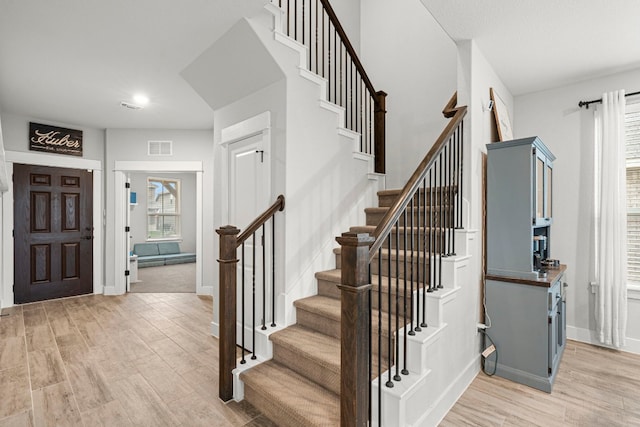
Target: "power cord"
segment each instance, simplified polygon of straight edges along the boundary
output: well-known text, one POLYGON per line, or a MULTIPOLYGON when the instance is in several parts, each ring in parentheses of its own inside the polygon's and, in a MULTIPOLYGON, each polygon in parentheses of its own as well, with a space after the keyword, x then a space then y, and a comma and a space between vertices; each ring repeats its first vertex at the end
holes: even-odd
POLYGON ((494 350, 486 356, 483 351, 481 362, 483 372, 488 376, 492 376, 496 373, 498 361, 498 351, 493 341, 486 331, 487 330, 480 330, 483 336, 483 348, 486 349, 485 344, 485 338, 489 340, 494 350), (491 373, 487 372, 485 368, 485 360, 493 353, 495 353, 495 357, 494 368, 491 373))

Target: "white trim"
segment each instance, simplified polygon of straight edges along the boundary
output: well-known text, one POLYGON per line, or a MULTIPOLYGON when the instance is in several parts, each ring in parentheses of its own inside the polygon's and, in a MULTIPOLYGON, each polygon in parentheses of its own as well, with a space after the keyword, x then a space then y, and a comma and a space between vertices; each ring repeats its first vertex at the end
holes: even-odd
POLYGON ((627 298, 629 299, 640 300, 640 285, 630 285, 630 283, 627 287, 627 298))
MULTIPOLYGON (((265 186, 268 190, 267 199, 272 200, 272 192, 270 180, 271 176, 271 122, 270 111, 266 111, 257 115, 222 129, 220 145, 222 153, 221 172, 221 187, 223 190, 221 193, 221 206, 229 207, 229 195, 227 190, 229 187, 229 167, 228 160, 230 144, 261 134, 262 134, 263 148, 265 160, 265 186)), ((220 210, 222 211, 221 223, 225 224, 229 222, 228 208, 220 210)))
POLYGON ((105 289, 105 294, 116 295, 125 293, 126 285, 126 279, 124 275, 117 272, 124 272, 127 266, 128 256, 126 249, 125 233, 117 232, 117 230, 124 230, 126 211, 129 207, 124 183, 126 179, 125 173, 134 172, 196 172, 196 295, 212 295, 213 290, 212 286, 203 286, 202 268, 203 256, 202 258, 203 208, 202 196, 203 192, 203 163, 199 161, 116 161, 114 165, 114 206, 115 210, 114 227, 115 232, 114 241, 114 260, 116 272, 113 289, 105 289))
POLYGON ((5 155, 6 162, 56 167, 80 169, 102 170, 102 162, 98 160, 85 159, 71 156, 57 156, 44 154, 40 154, 28 152, 23 152, 7 151, 5 155))
POLYGON ((221 144, 228 144, 240 139, 244 139, 257 133, 270 129, 271 125, 270 111, 266 111, 241 122, 229 126, 221 130, 221 144))
POLYGON ((640 339, 625 337, 626 345, 620 349, 616 349, 612 346, 608 346, 599 342, 596 332, 588 329, 580 328, 573 326, 566 326, 567 339, 578 341, 598 346, 622 351, 636 354, 640 354, 640 339))
POLYGON ((459 374, 448 386, 431 408, 427 409, 423 415, 414 425, 417 426, 434 426, 439 424, 471 384, 480 371, 480 355, 476 355, 459 374))
MULTIPOLYGON (((632 284, 627 284, 627 299, 640 300, 640 285, 634 283, 632 284)), ((592 294, 596 294, 599 284, 592 280, 589 284, 590 288, 592 294)))
POLYGON ((198 261, 203 259, 203 177, 203 172, 196 172, 196 228, 197 226, 196 235, 196 294, 209 295, 213 295, 213 286, 203 286, 203 262, 198 261))
MULTIPOLYGON (((66 156, 62 156, 25 152, 6 151, 5 156, 8 176, 13 174, 13 163, 54 167, 93 170, 93 220, 94 228, 93 251, 93 294, 100 294, 104 292, 103 273, 103 234, 104 220, 102 214, 103 186, 102 179, 102 161, 66 156)), ((14 219, 13 212, 14 206, 13 189, 10 185, 8 191, 2 194, 2 274, 0 286, 0 307, 11 307, 14 303, 13 285, 14 269, 14 261, 13 238, 7 238, 11 233, 14 227, 14 219)))
MULTIPOLYGON (((262 135, 262 147, 265 160, 265 187, 267 190, 267 200, 273 200, 271 182, 271 114, 269 110, 221 129, 221 139, 219 144, 221 151, 220 174, 221 180, 220 205, 224 207, 220 209, 221 215, 220 220, 221 224, 229 224, 229 194, 228 190, 230 185, 229 180, 229 148, 231 144, 257 135, 262 135)), ((212 294, 214 298, 213 309, 213 320, 211 324, 211 331, 213 336, 219 336, 219 328, 220 310, 218 305, 219 283, 212 290, 212 294)))
MULTIPOLYGON (((179 221, 178 226, 178 235, 163 237, 150 238, 149 221, 149 214, 148 209, 146 215, 146 228, 145 232, 147 237, 144 241, 149 242, 176 241, 182 242, 183 238, 182 227, 183 229, 182 200, 182 182, 181 178, 146 176, 146 186, 147 192, 150 187, 150 181, 159 182, 175 182, 177 186, 177 190, 178 196, 176 206, 177 212, 172 213, 158 212, 156 215, 166 217, 177 217, 179 221)), ((147 205, 149 207, 148 194, 144 194, 147 199, 147 205)), ((130 194, 130 189, 126 192, 130 194)), ((129 196, 127 196, 127 200, 129 200, 129 196)))
POLYGON ((105 289, 105 294, 112 295, 125 294, 128 281, 124 275, 124 271, 128 269, 128 255, 126 251, 126 240, 129 236, 124 232, 126 224, 126 209, 128 209, 128 200, 126 200, 126 191, 125 184, 128 178, 124 172, 114 172, 114 193, 115 197, 114 204, 114 253, 112 254, 114 261, 114 285, 105 287, 110 289, 105 289))
POLYGON ((171 161, 168 160, 164 161, 114 161, 114 171, 139 172, 203 172, 203 165, 202 161, 171 161))

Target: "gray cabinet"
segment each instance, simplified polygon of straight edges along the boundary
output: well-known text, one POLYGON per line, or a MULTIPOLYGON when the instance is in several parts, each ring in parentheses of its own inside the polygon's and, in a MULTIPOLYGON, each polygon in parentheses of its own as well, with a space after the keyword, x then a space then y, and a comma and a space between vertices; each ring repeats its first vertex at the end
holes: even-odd
POLYGON ((495 370, 498 375, 549 392, 553 384, 565 345, 566 335, 566 305, 564 275, 566 266, 546 267, 545 262, 551 255, 551 225, 553 221, 553 162, 556 158, 538 137, 533 137, 487 145, 487 271, 485 291, 487 319, 491 326, 487 331, 497 348, 498 360, 491 356, 485 361, 485 371, 495 370))
POLYGON ((566 343, 566 302, 564 277, 565 265, 550 270, 546 278, 534 280, 516 279, 494 276, 487 276, 485 291, 487 313, 492 322, 487 332, 496 345, 498 355, 497 366, 494 357, 489 357, 485 362, 485 369, 488 373, 495 369, 497 375, 547 392, 551 390, 566 343))
POLYGON ((487 274, 533 279, 539 277, 540 261, 550 258, 552 211, 552 188, 554 156, 538 137, 532 137, 487 145, 487 274))

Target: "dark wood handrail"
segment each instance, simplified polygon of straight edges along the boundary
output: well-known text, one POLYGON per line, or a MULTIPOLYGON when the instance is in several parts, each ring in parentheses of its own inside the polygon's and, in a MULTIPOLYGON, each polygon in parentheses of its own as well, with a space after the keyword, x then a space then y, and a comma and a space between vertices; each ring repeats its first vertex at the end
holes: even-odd
POLYGON ((283 195, 279 195, 274 203, 252 222, 251 222, 243 232, 238 235, 237 240, 237 248, 249 237, 263 225, 266 221, 272 217, 275 212, 279 211, 283 211, 285 204, 285 198, 283 195))
POLYGON ((374 87, 365 71, 363 66, 358 57, 348 37, 328 0, 320 0, 331 22, 335 28, 340 38, 352 60, 355 65, 357 70, 375 102, 377 106, 379 102, 377 92, 374 87))
POLYGON ((447 103, 444 108, 442 112, 443 116, 446 118, 452 118, 458 110, 457 105, 457 91, 456 91, 447 103))
POLYGON ((384 240, 402 214, 420 185, 420 183, 431 165, 434 163, 436 155, 442 148, 462 121, 467 111, 467 106, 454 107, 457 100, 457 93, 455 93, 443 111, 446 118, 449 113, 454 112, 451 119, 432 147, 422 161, 418 166, 394 203, 386 213, 375 230, 372 235, 376 239, 369 250, 369 257, 371 261, 382 246, 384 240))

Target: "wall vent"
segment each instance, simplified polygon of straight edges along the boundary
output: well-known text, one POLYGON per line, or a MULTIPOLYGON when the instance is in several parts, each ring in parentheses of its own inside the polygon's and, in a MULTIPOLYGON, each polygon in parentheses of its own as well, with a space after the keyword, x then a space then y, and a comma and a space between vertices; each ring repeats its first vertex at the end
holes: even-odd
POLYGON ((172 156, 172 141, 148 141, 148 156, 172 156))

